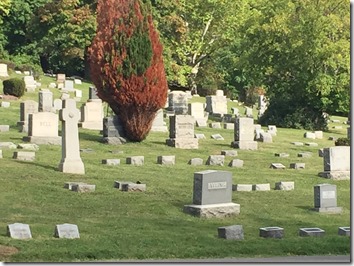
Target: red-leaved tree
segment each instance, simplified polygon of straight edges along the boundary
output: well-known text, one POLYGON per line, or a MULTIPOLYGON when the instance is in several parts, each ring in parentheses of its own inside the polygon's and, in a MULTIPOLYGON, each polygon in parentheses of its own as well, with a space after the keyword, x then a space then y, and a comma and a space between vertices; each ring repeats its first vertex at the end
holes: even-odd
POLYGON ((167 96, 167 84, 162 55, 162 46, 157 32, 154 27, 150 7, 141 0, 98 0, 97 11, 97 28, 96 35, 89 50, 89 55, 91 78, 97 89, 97 94, 103 101, 107 102, 113 111, 121 120, 125 129, 128 139, 132 141, 141 141, 145 139, 150 130, 157 111, 165 105, 167 96))

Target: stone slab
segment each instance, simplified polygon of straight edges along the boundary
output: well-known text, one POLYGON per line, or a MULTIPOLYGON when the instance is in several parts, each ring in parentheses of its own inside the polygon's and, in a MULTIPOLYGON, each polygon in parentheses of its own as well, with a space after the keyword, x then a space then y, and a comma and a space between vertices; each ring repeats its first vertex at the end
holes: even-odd
POLYGON ((32 144, 20 143, 22 144, 18 144, 17 148, 20 149, 33 151, 37 151, 39 150, 39 146, 36 144, 32 144))
POLYGON ((83 182, 65 182, 64 184, 64 188, 70 190, 72 190, 73 185, 83 184, 87 184, 83 182))
POLYGON ((217 140, 224 140, 224 138, 219 134, 213 134, 212 136, 211 134, 211 138, 217 140))
POLYGON ((294 182, 290 181, 279 181, 281 182, 276 182, 275 185, 275 190, 294 190, 295 186, 294 182))
POLYGON ((67 223, 63 224, 59 224, 55 226, 54 235, 56 238, 60 238, 73 239, 80 238, 79 233, 78 226, 74 224, 70 224, 67 223))
POLYGON ((257 150, 258 148, 258 143, 255 141, 234 141, 232 142, 231 143, 231 147, 236 148, 243 150, 257 150))
POLYGON ((275 156, 278 157, 282 157, 283 158, 288 157, 291 155, 287 153, 275 153, 275 156))
POLYGON ((304 146, 304 143, 302 142, 292 142, 290 143, 296 146, 304 146))
POLYGON ((233 161, 232 159, 228 165, 230 167, 240 168, 243 167, 244 163, 244 161, 239 159, 233 159, 233 161))
POLYGON ((0 125, 0 132, 8 132, 10 128, 10 126, 8 125, 0 125))
POLYGON ((302 153, 298 153, 298 157, 308 158, 312 157, 312 153, 310 152, 300 152, 302 153))
POLYGON ((224 155, 210 155, 207 160, 206 165, 215 165, 222 166, 224 165, 225 157, 224 155))
POLYGON ((102 162, 102 164, 110 165, 113 166, 120 165, 120 159, 103 159, 102 162))
POLYGON ((236 150, 222 150, 221 153, 221 155, 228 156, 236 156, 238 155, 238 151, 236 150))
POLYGON ((125 184, 122 184, 122 186, 121 190, 127 192, 145 192, 146 190, 146 184, 127 183, 123 183, 125 184))
POLYGON ((342 213, 343 210, 342 207, 329 207, 325 208, 313 208, 314 211, 321 213, 338 214, 342 213))
POLYGON ((94 192, 96 187, 96 185, 84 184, 73 184, 71 190, 75 192, 85 193, 90 192, 94 192))
POLYGON ((185 205, 183 209, 183 212, 187 213, 194 216, 202 218, 222 218, 230 216, 237 215, 240 213, 240 204, 232 203, 224 203, 223 204, 219 204, 197 205, 185 205))
POLYGON ((317 228, 300 228, 299 231, 299 236, 304 237, 308 236, 315 237, 323 237, 325 235, 325 231, 323 229, 317 228))
POLYGON ((259 229, 259 235, 260 237, 269 238, 273 238, 280 239, 284 237, 284 229, 280 227, 264 227, 259 229))
POLYGON ((29 225, 27 224, 19 223, 15 223, 13 224, 9 224, 7 227, 7 235, 12 238, 17 239, 31 239, 32 237, 31 231, 29 225))
POLYGON ((187 163, 194 166, 200 165, 203 165, 203 159, 201 158, 193 158, 187 163))
POLYGON ((350 238, 351 234, 350 227, 339 227, 338 230, 338 235, 343 236, 349 236, 350 238))
POLYGON ((127 157, 126 160, 126 164, 128 164, 138 166, 142 166, 144 163, 144 156, 130 156, 132 157, 127 157))
POLYGON ((167 146, 169 146, 181 149, 198 149, 198 139, 194 138, 177 138, 175 139, 167 139, 166 142, 167 146))
POLYGON ((35 152, 33 152, 17 151, 13 153, 13 159, 16 159, 22 161, 34 161, 35 159, 35 152))
POLYGON ((350 171, 324 171, 319 173, 318 176, 329 179, 338 180, 350 180, 350 171))
POLYGON ((157 159, 157 163, 163 165, 175 165, 175 156, 173 155, 168 156, 164 155, 166 156, 158 156, 157 159))
POLYGON ((243 226, 241 225, 230 225, 232 226, 218 227, 218 237, 230 240, 242 240, 244 239, 244 235, 243 226))
POLYGON ((290 166, 291 169, 305 169, 305 163, 291 163, 290 166))
POLYGON ((272 163, 270 166, 270 168, 275 169, 285 169, 286 168, 283 164, 279 163, 272 163))
POLYGON ((0 142, 0 148, 2 149, 6 149, 4 148, 9 149, 16 149, 17 147, 17 145, 12 142, 0 142))
POLYGON ((237 185, 233 185, 233 191, 252 191, 253 189, 253 185, 251 184, 235 184, 237 185))
POLYGON ((255 184, 252 186, 252 190, 255 191, 270 191, 270 184, 268 183, 264 183, 266 184, 255 184))

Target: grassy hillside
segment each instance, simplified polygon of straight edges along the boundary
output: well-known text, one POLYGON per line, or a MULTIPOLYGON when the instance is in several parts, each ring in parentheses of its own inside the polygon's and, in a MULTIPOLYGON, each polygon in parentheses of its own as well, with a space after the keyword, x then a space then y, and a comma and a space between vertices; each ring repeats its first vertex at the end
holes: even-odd
MULTIPOLYGON (((192 157, 201 157, 206 161, 210 154, 220 154, 221 150, 231 149, 230 144, 233 139, 233 130, 204 128, 195 128, 195 133, 205 133, 206 140, 199 140, 199 150, 181 150, 164 145, 169 133, 151 132, 145 141, 116 146, 101 143, 99 131, 80 129, 80 148, 91 148, 93 152, 80 154, 87 172, 84 176, 65 174, 58 171, 62 147, 41 145, 34 162, 23 162, 12 159, 13 150, 3 150, 3 157, 0 161, 0 214, 0 260, 15 262, 66 262, 120 259, 198 258, 253 257, 299 255, 350 254, 350 238, 337 236, 338 226, 350 226, 350 181, 334 181, 318 177, 317 173, 323 170, 323 159, 318 156, 318 149, 334 146, 334 141, 328 140, 329 136, 346 137, 346 124, 330 124, 330 129, 321 140, 308 140, 303 137, 305 130, 278 128, 278 134, 273 139, 273 143, 258 143, 258 151, 239 150, 237 158, 244 160, 244 168, 233 168, 226 166, 234 158, 226 157, 224 166, 193 166, 186 164, 192 157), (208 169, 232 171, 233 184, 271 183, 271 191, 233 192, 233 202, 241 204, 241 215, 221 219, 201 219, 182 213, 183 206, 192 203, 193 179, 194 172, 208 169), (313 186, 322 183, 337 184, 338 206, 343 207, 343 214, 322 214, 312 211, 314 205, 313 186), (236 242, 217 238, 217 227, 235 224, 243 225, 245 240, 236 242), (6 225, 17 222, 30 224, 33 238, 29 240, 16 240, 6 236, 6 225), (80 239, 70 240, 53 238, 55 224, 77 223, 80 233, 80 239), (146 193, 131 193, 119 191, 112 186, 115 180, 141 182, 147 185, 146 193), (80 194, 64 189, 63 184, 69 181, 80 181, 97 185, 94 193, 80 194), (279 226, 284 228, 285 237, 280 240, 259 238, 259 227, 279 226), (302 227, 319 227, 327 231, 323 238, 298 237, 298 230, 302 227), (136 167, 125 164, 125 158, 133 155, 145 155, 145 166, 136 167), (161 166, 156 163, 158 155, 176 155, 176 164, 172 166, 161 166), (295 191, 275 191, 274 184, 279 181, 295 181, 295 191), (121 166, 109 166, 101 164, 102 159, 121 158, 121 166), (293 146, 292 141, 317 142, 319 147, 293 146), (306 162, 306 168, 302 170, 289 169, 289 164, 295 162, 306 162), (273 161, 283 163, 288 169, 276 170, 268 168, 273 161), (304 151, 314 152, 312 158, 298 158, 297 154, 304 151), (220 133, 225 141, 212 140, 210 135, 220 133), (274 157, 276 152, 285 152, 291 155, 287 158, 274 157), (111 150, 122 150, 123 154, 112 154, 111 150), (10 247, 15 247, 17 252, 6 252, 10 247), (343 129, 333 129, 333 125, 342 125, 343 129)), ((28 93, 20 100, 11 102, 11 108, 0 108, 0 124, 10 124, 10 132, 0 132, 0 142, 8 141, 20 144, 25 133, 19 133, 16 124, 19 119, 20 101, 30 99, 38 101, 37 93, 28 93)), ((83 97, 77 108, 88 99, 88 82, 74 87, 83 90, 83 97)), ((50 77, 42 77, 42 88, 55 80, 50 77)), ((56 89, 51 89, 57 99, 61 93, 56 89)), ((239 104, 229 101, 229 109, 239 104)), ((205 98, 193 98, 192 101, 205 101, 205 98)), ((346 121, 345 117, 331 117, 342 121, 346 121)))

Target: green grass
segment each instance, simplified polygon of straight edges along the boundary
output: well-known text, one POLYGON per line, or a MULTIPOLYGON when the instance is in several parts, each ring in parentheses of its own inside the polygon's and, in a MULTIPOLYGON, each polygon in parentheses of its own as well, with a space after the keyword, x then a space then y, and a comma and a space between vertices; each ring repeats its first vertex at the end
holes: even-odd
MULTIPOLYGON (((13 150, 3 150, 3 157, 0 161, 0 214, 0 246, 11 246, 20 249, 16 255, 0 257, 1 261, 22 262, 64 262, 130 259, 214 258, 235 257, 259 257, 295 255, 350 254, 350 238, 337 236, 338 226, 350 226, 350 181, 336 181, 324 179, 316 175, 323 170, 323 163, 317 152, 319 148, 334 146, 334 141, 327 140, 329 136, 346 137, 346 127, 334 130, 330 123, 330 132, 325 132, 323 140, 308 140, 303 137, 305 130, 278 128, 278 134, 273 139, 273 143, 258 143, 258 151, 239 150, 237 158, 244 160, 244 168, 231 168, 226 165, 234 158, 226 157, 225 166, 191 166, 186 163, 193 157, 201 157, 206 161, 209 155, 218 154, 225 149, 231 149, 230 144, 233 139, 233 130, 204 128, 195 128, 195 133, 204 133, 207 139, 199 141, 199 150, 181 150, 164 145, 169 133, 151 132, 145 141, 116 146, 101 143, 99 131, 80 129, 80 148, 92 148, 94 152, 80 154, 85 165, 86 175, 61 174, 57 169, 61 158, 61 147, 41 145, 34 162, 21 162, 12 159, 13 150), (271 191, 233 192, 233 202, 241 204, 241 215, 220 219, 201 219, 182 213, 183 205, 192 203, 193 179, 194 172, 209 169, 232 171, 233 184, 271 183, 271 191), (338 206, 343 207, 343 214, 322 214, 311 211, 314 203, 313 186, 322 183, 337 184, 338 206), (6 225, 16 222, 27 223, 31 228, 33 240, 16 240, 6 236, 6 225), (54 226, 62 223, 78 224, 81 239, 70 240, 53 238, 54 226), (228 241, 217 237, 217 228, 235 224, 243 225, 245 237, 243 241, 228 241), (129 193, 116 190, 112 187, 115 180, 140 181, 147 184, 147 191, 143 193, 129 193), (88 194, 80 194, 63 189, 64 182, 81 181, 96 185, 96 191, 88 194), (279 226, 284 228, 285 237, 280 240, 259 238, 259 227, 279 226), (323 238, 298 237, 299 227, 319 227, 327 231, 323 238), (125 164, 125 158, 134 155, 145 155, 145 166, 136 167, 125 164), (158 155, 176 155, 175 166, 161 166, 156 163, 158 155), (295 181, 295 191, 275 191, 274 184, 279 181, 295 181), (121 166, 101 165, 101 159, 121 158, 121 166), (292 145, 292 141, 317 142, 319 147, 300 147, 292 145), (289 169, 289 164, 294 162, 306 162, 306 169, 300 170, 289 169), (278 171, 268 167, 273 162, 283 163, 288 169, 278 171), (298 158, 297 153, 305 151, 313 152, 312 158, 298 158), (218 132, 226 139, 222 141, 213 140, 210 136, 218 132), (285 152, 291 155, 287 158, 274 157, 276 152, 285 152), (124 154, 111 154, 111 150, 122 150, 124 154)), ((11 101, 11 108, 0 108, 0 124, 10 124, 10 132, 0 132, 0 141, 22 142, 23 133, 18 132, 16 124, 19 119, 20 101, 30 99, 38 101, 36 93, 26 93, 22 100, 11 101)), ((83 97, 78 107, 87 100, 89 84, 85 82, 75 87, 83 90, 83 97)), ((44 76, 41 81, 43 88, 55 79, 44 76)), ((61 94, 55 89, 51 89, 55 99, 61 94)), ((205 101, 205 98, 193 98, 192 101, 205 101)), ((238 104, 230 101, 229 108, 238 104)), ((343 121, 345 117, 331 117, 343 121)), ((239 106, 241 115, 244 107, 239 106)))

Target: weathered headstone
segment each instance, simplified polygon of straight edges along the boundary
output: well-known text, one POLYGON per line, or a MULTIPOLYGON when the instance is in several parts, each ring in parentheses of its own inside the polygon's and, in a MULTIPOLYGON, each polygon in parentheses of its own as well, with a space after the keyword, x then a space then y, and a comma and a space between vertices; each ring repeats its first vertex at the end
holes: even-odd
POLYGON ((72 185, 72 189, 71 190, 75 192, 83 193, 94 192, 96 187, 96 185, 94 185, 83 183, 77 183, 72 185))
POLYGON ((100 100, 95 100, 93 101, 89 101, 82 105, 81 108, 81 122, 79 122, 79 127, 86 128, 84 129, 99 130, 103 130, 103 119, 104 115, 102 101, 100 100))
POLYGON ((10 102, 4 101, 1 102, 1 107, 4 108, 9 108, 10 106, 10 102))
POLYGON ((198 119, 203 119, 207 120, 208 116, 206 115, 204 110, 205 108, 205 104, 200 102, 195 102, 193 103, 189 103, 188 106, 188 114, 192 116, 197 120, 198 119))
POLYGON ((203 159, 201 158, 193 158, 187 163, 194 166, 200 165, 203 165, 203 159))
POLYGON ((290 181, 284 182, 286 181, 281 181, 276 183, 275 184, 275 190, 294 190, 295 186, 294 182, 290 181))
POLYGON ((195 138, 200 139, 206 139, 205 135, 200 133, 201 134, 196 133, 195 136, 195 138))
POLYGON ((312 157, 312 152, 300 152, 299 154, 298 152, 298 157, 308 158, 312 157))
POLYGON ((126 160, 126 164, 128 164, 138 166, 142 166, 144 163, 144 156, 130 156, 132 157, 127 157, 126 160))
POLYGON ((17 148, 20 149, 33 151, 37 151, 39 150, 39 146, 36 144, 31 144, 22 143, 18 144, 17 148))
POLYGON ((212 217, 224 217, 239 214, 240 212, 240 205, 232 202, 232 173, 225 171, 205 170, 207 171, 195 172, 194 175, 193 198, 193 205, 185 205, 183 211, 192 215, 199 217, 209 218, 212 217))
POLYGON ((323 177, 337 180, 341 180, 350 179, 350 158, 351 160, 350 151, 350 146, 334 146, 336 147, 324 148, 323 151, 323 161, 324 171, 319 173, 319 176, 323 177))
POLYGON ((280 227, 264 227, 259 229, 259 233, 260 237, 269 238, 274 238, 279 239, 283 238, 284 234, 284 229, 280 227))
POLYGON ((285 169, 286 168, 283 164, 279 163, 272 163, 270 166, 270 168, 275 169, 285 169))
POLYGON ((237 185, 233 185, 233 191, 252 191, 253 189, 253 185, 251 184, 235 184, 237 185))
POLYGON ((53 111, 55 111, 55 112, 61 109, 62 109, 62 100, 60 99, 54 99, 53 104, 53 111))
POLYGON ((258 148, 258 144, 254 139, 254 122, 252 118, 250 118, 238 117, 235 122, 234 135, 234 140, 231 144, 231 147, 237 148, 243 150, 255 150, 258 148))
POLYGON ((222 150, 221 153, 221 155, 230 156, 236 156, 238 155, 238 151, 236 150, 222 150))
POLYGON ((234 128, 234 123, 224 123, 224 129, 228 129, 233 130, 234 128))
POLYGON ((176 115, 169 117, 170 122, 169 124, 170 128, 169 137, 171 138, 166 140, 166 144, 173 147, 183 149, 198 149, 198 139, 194 137, 194 125, 195 121, 193 117, 189 115, 176 115))
POLYGON ((111 166, 114 165, 112 166, 120 165, 120 159, 103 159, 102 162, 102 164, 111 165, 111 166))
POLYGON ((66 75, 64 74, 57 74, 56 77, 56 82, 58 83, 62 83, 63 84, 64 83, 66 79, 66 75))
POLYGON ((206 165, 215 165, 222 166, 224 165, 225 157, 224 155, 210 155, 207 160, 206 165))
POLYGON ((89 99, 93 100, 94 99, 100 99, 97 95, 97 89, 95 87, 91 87, 90 85, 89 90, 89 99))
POLYGON ((244 161, 239 159, 234 159, 232 160, 231 160, 228 166, 238 168, 243 167, 244 161))
POLYGON ((349 237, 351 236, 351 232, 350 227, 339 227, 338 230, 338 235, 345 236, 349 236, 349 237))
POLYGON ((58 115, 50 112, 40 112, 38 113, 29 114, 28 125, 29 125, 28 132, 28 136, 23 137, 23 141, 38 144, 42 144, 61 145, 61 138, 58 134, 58 115))
POLYGON ((34 161, 35 159, 35 152, 18 151, 17 151, 13 153, 13 159, 16 159, 22 161, 34 161))
POLYGON ((222 116, 225 114, 227 114, 227 100, 226 96, 223 95, 223 93, 217 91, 216 95, 210 96, 206 96, 206 111, 211 114, 218 114, 222 116))
POLYGON ((275 153, 275 156, 277 157, 286 158, 284 157, 288 157, 291 156, 287 153, 275 153))
POLYGON ((39 107, 38 111, 41 112, 52 112, 53 106, 53 94, 50 90, 46 89, 41 89, 39 92, 38 97, 39 95, 39 107))
POLYGON ((255 191, 270 191, 270 185, 269 183, 266 183, 262 184, 255 184, 252 186, 252 190, 255 191))
POLYGON ((123 184, 134 183, 130 181, 115 181, 114 184, 114 188, 116 188, 120 190, 122 190, 122 188, 123 184))
POLYGON ((253 118, 253 112, 252 108, 246 107, 245 105, 245 113, 244 113, 246 117, 254 119, 253 118))
POLYGON ((37 85, 36 81, 35 81, 33 76, 24 76, 23 79, 25 83, 25 90, 28 92, 34 92, 37 87, 37 85))
POLYGON ((213 134, 212 136, 211 134, 211 138, 217 140, 224 140, 224 138, 219 134, 213 134))
POLYGON ((271 143, 273 142, 272 135, 272 134, 268 132, 260 131, 260 136, 259 140, 262 142, 267 143, 271 143))
POLYGON ((103 142, 109 144, 118 145, 126 143, 126 139, 125 138, 126 134, 123 126, 121 121, 118 116, 114 115, 116 116, 111 117, 107 117, 103 119, 103 142))
POLYGON ((58 238, 62 238, 71 239, 80 238, 79 233, 78 226, 74 224, 69 224, 65 223, 63 224, 59 224, 55 226, 54 235, 54 236, 58 238))
POLYGON ((305 138, 314 139, 316 139, 316 134, 312 132, 305 132, 304 135, 305 138))
POLYGON ((175 156, 173 155, 169 155, 171 156, 158 156, 157 159, 157 163, 163 165, 175 165, 175 156))
POLYGON ((7 64, 0 64, 0 77, 6 77, 10 76, 8 74, 8 68, 7 64))
POLYGON ((85 168, 80 156, 79 138, 78 127, 78 123, 80 116, 79 110, 76 108, 76 104, 75 100, 71 99, 67 99, 63 101, 63 107, 59 113, 60 120, 62 121, 62 157, 61 161, 59 165, 59 171, 66 173, 77 174, 85 174, 85 168))
POLYGON ((323 137, 323 131, 314 131, 314 132, 316 139, 322 139, 323 137))
POLYGON ((291 163, 290 166, 291 169, 305 169, 305 163, 291 163))
POLYGON ((244 234, 242 225, 231 225, 233 226, 219 227, 218 230, 218 237, 230 240, 243 240, 244 238, 244 234))
POLYGON ((76 90, 74 88, 74 81, 72 80, 65 80, 64 83, 64 87, 61 89, 64 91, 72 91, 76 90))
POLYGON ((8 132, 10 128, 10 126, 8 125, 0 125, 0 132, 8 132))
POLYGON ((342 207, 337 207, 337 192, 336 185, 326 184, 320 184, 314 186, 314 210, 318 212, 333 213, 341 213, 342 211, 342 207))
POLYGON ((7 227, 7 235, 15 239, 31 239, 32 237, 32 236, 29 225, 27 224, 19 223, 15 223, 13 224, 9 224, 7 227))
POLYGON ((168 94, 168 106, 167 110, 172 111, 173 111, 175 115, 186 115, 188 112, 188 99, 186 93, 182 91, 173 91, 168 94))
POLYGON ((291 144, 295 145, 296 146, 302 146, 305 144, 302 142, 292 142, 291 144))
POLYGON ((146 184, 129 183, 126 183, 122 184, 122 189, 121 189, 122 191, 131 192, 145 192, 146 190, 146 184))

